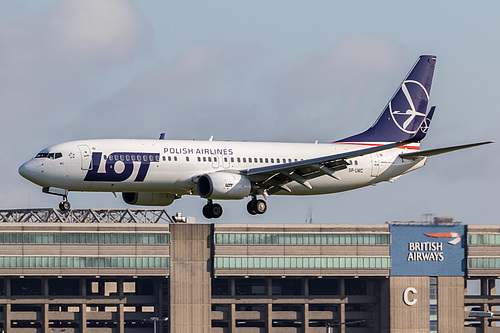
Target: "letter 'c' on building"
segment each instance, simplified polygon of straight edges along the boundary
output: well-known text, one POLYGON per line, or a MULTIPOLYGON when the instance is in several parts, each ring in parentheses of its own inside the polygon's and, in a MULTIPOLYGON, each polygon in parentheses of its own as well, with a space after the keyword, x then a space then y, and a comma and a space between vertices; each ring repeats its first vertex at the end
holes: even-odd
POLYGON ((410 296, 409 295, 410 293, 415 294, 417 294, 417 290, 416 289, 412 287, 407 287, 409 288, 406 288, 403 294, 403 300, 406 305, 411 306, 417 303, 417 299, 415 296, 411 297, 412 298, 410 301, 410 296))

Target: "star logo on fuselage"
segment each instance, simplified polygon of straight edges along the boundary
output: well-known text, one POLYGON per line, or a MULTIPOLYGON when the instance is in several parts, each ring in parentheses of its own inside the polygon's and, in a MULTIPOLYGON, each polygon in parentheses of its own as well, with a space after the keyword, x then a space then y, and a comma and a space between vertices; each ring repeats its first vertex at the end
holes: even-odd
POLYGON ((426 113, 418 112, 415 106, 414 100, 410 92, 409 87, 411 87, 412 93, 415 95, 423 95, 428 102, 429 96, 424 86, 420 82, 412 80, 407 80, 402 83, 401 88, 394 97, 389 104, 390 112, 394 123, 404 132, 412 134, 418 130, 418 126, 409 126, 415 124, 414 120, 418 117, 425 117, 426 113), (393 110, 392 103, 397 103, 399 109, 402 105, 407 104, 407 106, 401 108, 408 108, 404 111, 400 110, 393 110), (423 90, 423 94, 419 90, 423 90))

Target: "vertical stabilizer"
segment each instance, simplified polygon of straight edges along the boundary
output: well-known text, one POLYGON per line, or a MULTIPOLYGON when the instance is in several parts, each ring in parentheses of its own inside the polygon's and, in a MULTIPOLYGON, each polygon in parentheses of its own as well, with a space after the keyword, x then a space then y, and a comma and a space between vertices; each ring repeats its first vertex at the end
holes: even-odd
POLYGON ((335 142, 342 143, 383 143, 403 141, 407 140, 418 134, 419 128, 426 116, 427 108, 436 60, 436 56, 428 55, 421 55, 407 76, 403 81, 375 123, 368 130, 335 142))

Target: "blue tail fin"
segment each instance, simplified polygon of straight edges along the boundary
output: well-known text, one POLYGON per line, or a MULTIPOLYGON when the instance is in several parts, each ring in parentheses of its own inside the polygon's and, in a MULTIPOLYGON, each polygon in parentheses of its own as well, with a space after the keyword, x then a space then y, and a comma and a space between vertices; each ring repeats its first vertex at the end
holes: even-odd
POLYGON ((375 123, 367 130, 361 133, 336 141, 336 143, 383 143, 405 141, 417 136, 421 136, 421 133, 417 133, 426 115, 433 75, 436 61, 436 57, 431 55, 421 55, 412 69, 403 81, 375 123))

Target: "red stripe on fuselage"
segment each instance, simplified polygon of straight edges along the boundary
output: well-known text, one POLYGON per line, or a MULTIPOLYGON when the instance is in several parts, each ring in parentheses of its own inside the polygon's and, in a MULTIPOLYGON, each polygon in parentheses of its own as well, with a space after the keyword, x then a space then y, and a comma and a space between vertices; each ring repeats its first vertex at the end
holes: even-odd
MULTIPOLYGON (((388 143, 371 143, 347 142, 332 142, 332 144, 341 144, 350 145, 369 146, 382 146, 388 143)), ((396 148, 405 149, 419 150, 419 146, 401 146, 396 148)))

